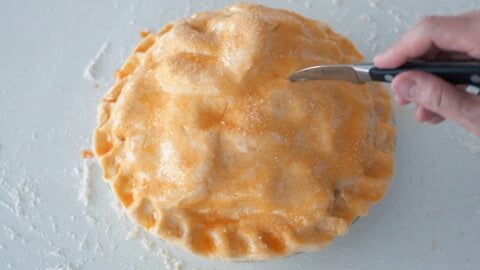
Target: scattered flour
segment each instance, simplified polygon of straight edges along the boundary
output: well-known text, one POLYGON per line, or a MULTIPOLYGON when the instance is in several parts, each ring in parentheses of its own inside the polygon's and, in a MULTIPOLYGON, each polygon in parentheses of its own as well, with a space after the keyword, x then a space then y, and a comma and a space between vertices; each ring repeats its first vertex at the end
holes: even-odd
POLYGON ((128 233, 125 239, 128 240, 133 239, 137 239, 139 235, 139 229, 140 228, 136 227, 129 232, 128 233))
POLYGON ((89 63, 86 67, 83 74, 83 78, 90 81, 94 81, 97 77, 96 71, 98 63, 103 55, 104 55, 109 46, 109 41, 105 41, 102 45, 94 57, 89 63))
POLYGON ((93 163, 92 159, 83 159, 83 170, 82 185, 79 194, 79 200, 86 206, 88 206, 90 202, 91 193, 92 171, 91 169, 94 163, 93 163))
POLYGON ((154 251, 157 251, 157 255, 162 259, 165 269, 170 270, 181 270, 183 265, 184 265, 183 261, 179 260, 174 257, 167 251, 162 248, 155 245, 155 242, 157 239, 152 240, 151 237, 154 237, 148 233, 141 228, 136 227, 130 231, 127 235, 126 239, 136 239, 140 240, 143 247, 149 253, 146 255, 142 255, 138 258, 141 260, 145 260, 149 254, 154 254, 154 251))
POLYGON ((368 47, 372 52, 376 52, 378 48, 378 42, 377 44, 378 36, 377 34, 372 32, 369 36, 366 41, 368 47))
POLYGON ((404 23, 404 21, 401 15, 400 14, 396 14, 395 13, 394 18, 397 23, 404 23))
POLYGON ((359 18, 363 21, 366 22, 371 22, 372 20, 371 16, 364 14, 359 18))
POLYGON ((19 217, 24 215, 24 211, 22 205, 23 201, 22 198, 22 194, 24 193, 21 193, 19 188, 17 186, 17 188, 13 190, 11 198, 12 197, 14 200, 14 206, 16 213, 17 217, 18 215, 19 217))
POLYGON ((380 1, 376 0, 369 0, 368 2, 371 7, 374 8, 378 8, 378 2, 380 1))
POLYGON ((172 255, 163 249, 159 249, 158 254, 163 260, 164 265, 167 270, 181 270, 183 265, 183 262, 173 257, 172 256, 172 255))
POLYGON ((88 236, 88 232, 86 233, 85 234, 83 238, 80 242, 78 246, 78 250, 83 251, 81 250, 85 250, 87 246, 88 236))
POLYGON ((77 239, 77 237, 72 231, 68 230, 66 231, 66 235, 70 237, 73 241, 76 241, 77 239))
POLYGON ((62 248, 56 248, 56 249, 49 251, 47 255, 53 257, 55 257, 65 259, 66 257, 64 252, 62 248))
POLYGON ((16 185, 10 185, 3 181, 0 182, 0 186, 5 190, 5 194, 10 198, 11 203, 0 199, 0 205, 7 209, 18 218, 26 218, 27 216, 24 210, 24 206, 27 199, 30 207, 34 207, 42 202, 41 201, 38 196, 36 188, 32 186, 37 180, 32 178, 25 174, 24 173, 16 185))
POLYGON ((37 142, 39 137, 37 133, 32 133, 31 135, 31 139, 33 142, 37 142))
POLYGON ((63 262, 55 266, 51 267, 44 268, 47 270, 74 270, 79 268, 72 266, 72 263, 70 262, 63 262))
POLYGON ((39 229, 33 225, 29 225, 28 230, 29 228, 29 231, 37 235, 37 236, 44 237, 45 237, 45 233, 40 231, 41 230, 37 230, 39 229))
POLYGON ((110 205, 115 211, 122 220, 125 221, 127 220, 127 217, 123 210, 121 203, 115 198, 110 198, 111 203, 110 204, 110 205))
POLYGON ((154 245, 152 241, 152 240, 149 239, 145 237, 145 238, 142 239, 142 244, 144 248, 148 251, 151 251, 153 249, 154 245))
POLYGON ((467 148, 470 152, 477 155, 480 154, 480 138, 475 137, 474 135, 469 133, 461 128, 456 128, 454 131, 453 124, 449 124, 451 123, 445 125, 445 129, 448 135, 463 146, 467 148))
POLYGON ((9 234, 9 239, 13 241, 16 240, 18 240, 24 244, 26 243, 26 239, 21 235, 15 231, 15 230, 8 226, 4 225, 3 228, 3 230, 9 234))
POLYGON ((0 206, 2 206, 8 210, 13 214, 16 214, 16 212, 12 206, 8 203, 0 199, 0 206))
POLYGON ((97 219, 93 217, 90 213, 90 212, 83 211, 82 214, 83 215, 85 219, 91 227, 93 227, 99 224, 97 224, 97 219))

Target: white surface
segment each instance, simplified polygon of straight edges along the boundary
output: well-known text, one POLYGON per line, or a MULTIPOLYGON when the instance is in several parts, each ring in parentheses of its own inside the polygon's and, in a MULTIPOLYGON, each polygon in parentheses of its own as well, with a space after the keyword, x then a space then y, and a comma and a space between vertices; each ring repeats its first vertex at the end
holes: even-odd
MULTIPOLYGON (((4 1, 0 10, 0 188, 0 269, 163 269, 183 263, 183 269, 366 269, 480 269, 480 180, 480 144, 452 124, 434 127, 415 123, 411 116, 413 109, 395 107, 398 130, 396 172, 388 194, 382 202, 373 208, 369 216, 358 221, 347 236, 338 238, 324 251, 266 262, 248 263, 230 263, 205 260, 135 231, 133 224, 116 212, 111 192, 100 177, 97 164, 90 166, 91 177, 84 178, 84 169, 80 155, 81 150, 90 148, 92 130, 96 124, 96 105, 113 80, 112 75, 139 40, 138 32, 145 28, 156 30, 169 21, 202 10, 208 10, 224 6, 228 1, 71 1, 61 0, 4 1), (93 81, 85 80, 84 71, 90 67, 93 81), (90 196, 84 197, 84 189, 90 189, 90 196)), ((348 36, 368 58, 386 47, 423 14, 452 14, 479 6, 478 0, 436 1, 363 1, 331 0, 304 2, 295 0, 282 2, 270 0, 262 2, 275 7, 289 8, 307 16, 326 21, 338 32, 348 36)))

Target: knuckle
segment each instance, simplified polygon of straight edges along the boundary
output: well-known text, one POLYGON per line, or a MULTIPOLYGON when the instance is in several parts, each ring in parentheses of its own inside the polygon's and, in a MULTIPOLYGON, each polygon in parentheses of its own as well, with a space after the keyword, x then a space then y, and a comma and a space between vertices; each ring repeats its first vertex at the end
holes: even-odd
POLYGON ((417 27, 420 31, 421 32, 428 35, 442 28, 441 27, 441 26, 449 23, 449 17, 442 16, 430 15, 431 16, 426 16, 420 19, 417 25, 417 27))
POLYGON ((436 111, 441 111, 445 108, 446 104, 445 95, 445 90, 437 81, 433 80, 429 80, 425 78, 422 83, 421 88, 419 92, 419 100, 426 105, 427 108, 436 111))
POLYGON ((435 98, 432 99, 432 105, 431 103, 432 108, 433 108, 438 111, 443 111, 446 106, 445 105, 446 101, 445 96, 445 91, 443 91, 443 89, 438 88, 434 90, 434 88, 433 88, 429 91, 431 91, 431 95, 435 98))
POLYGON ((422 27, 423 28, 430 28, 438 24, 439 20, 441 20, 441 18, 440 16, 436 16, 430 15, 431 16, 426 16, 420 19, 418 26, 422 27))

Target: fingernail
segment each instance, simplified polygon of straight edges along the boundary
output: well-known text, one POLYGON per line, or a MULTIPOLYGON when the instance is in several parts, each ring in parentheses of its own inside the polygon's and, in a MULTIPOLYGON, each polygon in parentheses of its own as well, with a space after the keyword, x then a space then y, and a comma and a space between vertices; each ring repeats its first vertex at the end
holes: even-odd
POLYGON ((401 97, 408 100, 412 97, 414 96, 414 92, 416 87, 416 83, 415 81, 410 79, 406 79, 398 85, 397 84, 396 94, 401 97))

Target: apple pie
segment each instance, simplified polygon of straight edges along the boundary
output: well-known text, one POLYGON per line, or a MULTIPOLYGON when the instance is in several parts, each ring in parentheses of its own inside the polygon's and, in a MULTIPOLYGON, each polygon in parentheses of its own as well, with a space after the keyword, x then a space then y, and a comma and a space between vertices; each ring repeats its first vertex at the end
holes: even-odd
POLYGON ((390 96, 378 83, 360 85, 337 81, 290 82, 287 78, 294 71, 316 64, 344 64, 362 62, 362 56, 348 39, 332 31, 327 25, 288 11, 251 4, 236 4, 214 12, 198 13, 188 18, 170 23, 158 32, 146 34, 118 72, 116 82, 100 103, 98 123, 94 136, 94 150, 104 176, 130 217, 142 227, 168 241, 202 256, 234 260, 255 260, 272 258, 322 248, 338 235, 344 235, 355 218, 366 215, 372 203, 378 202, 386 192, 393 168, 395 130, 392 120, 390 96))

